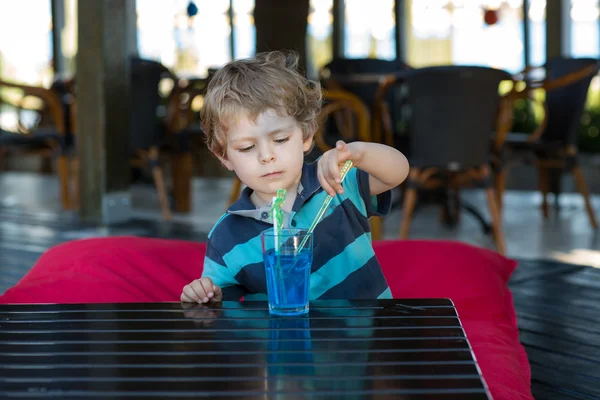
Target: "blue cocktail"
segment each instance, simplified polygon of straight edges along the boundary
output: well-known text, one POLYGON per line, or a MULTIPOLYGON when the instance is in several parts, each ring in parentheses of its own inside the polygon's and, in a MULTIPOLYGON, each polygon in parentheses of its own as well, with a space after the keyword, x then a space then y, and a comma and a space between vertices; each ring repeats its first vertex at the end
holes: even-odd
POLYGON ((270 313, 276 315, 299 315, 308 312, 309 279, 313 256, 313 250, 312 235, 297 229, 282 229, 279 235, 275 236, 273 230, 268 230, 261 235, 263 246, 263 255, 266 272, 266 276, 269 306, 270 313))

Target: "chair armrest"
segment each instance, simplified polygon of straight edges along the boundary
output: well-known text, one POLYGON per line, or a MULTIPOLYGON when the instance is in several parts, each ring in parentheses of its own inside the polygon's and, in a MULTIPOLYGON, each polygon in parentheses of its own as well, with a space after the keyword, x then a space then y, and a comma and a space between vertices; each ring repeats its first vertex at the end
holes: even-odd
POLYGON ((342 90, 331 90, 325 89, 323 92, 323 100, 331 102, 323 107, 318 118, 319 124, 315 136, 315 141, 320 150, 325 151, 331 149, 326 143, 323 136, 323 123, 328 116, 340 111, 345 111, 356 117, 357 135, 358 140, 367 142, 371 142, 372 138, 370 132, 370 114, 366 105, 356 96, 349 92, 342 90))
POLYGON ((205 95, 208 82, 206 79, 189 81, 185 79, 176 81, 173 89, 169 95, 167 102, 167 108, 164 121, 169 134, 175 134, 184 129, 192 124, 194 117, 194 112, 192 109, 192 103, 196 97, 205 95))
POLYGON ((50 90, 42 87, 19 84, 0 80, 0 87, 3 87, 21 90, 23 93, 23 97, 31 96, 40 99, 47 106, 52 119, 58 133, 64 135, 66 131, 65 126, 65 118, 62 103, 58 95, 50 90))

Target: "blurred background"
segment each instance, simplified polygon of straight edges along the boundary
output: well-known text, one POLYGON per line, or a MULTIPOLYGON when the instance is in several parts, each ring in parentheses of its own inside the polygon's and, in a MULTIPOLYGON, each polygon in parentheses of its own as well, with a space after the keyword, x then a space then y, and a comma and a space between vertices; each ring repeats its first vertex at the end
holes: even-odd
POLYGON ((271 0, 23 0, 0 2, 0 214, 18 226, 29 218, 44 227, 47 219, 66 226, 59 239, 126 233, 204 240, 209 229, 239 193, 241 184, 207 151, 202 140, 199 117, 204 91, 213 71, 230 60, 250 56, 267 49, 293 49, 301 55, 303 71, 329 91, 324 104, 339 103, 339 107, 325 110, 313 160, 337 139, 381 141, 405 151, 416 170, 433 176, 413 176, 414 192, 404 186, 395 191, 392 215, 374 223, 374 238, 450 238, 498 249, 504 245, 508 254, 523 257, 573 257, 574 251, 584 252, 587 262, 600 263, 595 217, 600 189, 600 85, 596 65, 600 55, 599 0, 313 0, 282 2, 271 0), (419 73, 431 84, 417 90, 419 73), (493 93, 485 90, 486 82, 492 82, 493 93))
MULTIPOLYGON (((208 152, 203 141, 200 117, 205 90, 215 70, 228 61, 267 50, 292 49, 300 54, 302 71, 324 87, 324 103, 311 161, 327 150, 339 139, 373 141, 396 147, 407 155, 411 165, 410 178, 393 192, 392 212, 383 219, 371 219, 372 239, 456 240, 492 249, 519 261, 510 281, 523 344, 531 361, 533 396, 546 399, 600 399, 598 366, 600 337, 592 325, 599 322, 600 243, 597 215, 600 205, 600 80, 597 73, 600 54, 600 0, 0 0, 0 294, 18 282, 50 247, 76 239, 121 235, 204 241, 215 222, 238 196, 243 185, 208 152)), ((189 260, 191 269, 202 260, 189 260)))

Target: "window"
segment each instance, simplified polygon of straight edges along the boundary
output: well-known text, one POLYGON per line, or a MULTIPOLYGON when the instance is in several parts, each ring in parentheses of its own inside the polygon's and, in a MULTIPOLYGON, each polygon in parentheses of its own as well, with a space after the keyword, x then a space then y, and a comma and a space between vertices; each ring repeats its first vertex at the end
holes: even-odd
POLYGON ((233 21, 234 35, 234 58, 244 58, 253 56, 255 53, 255 38, 256 34, 253 15, 254 5, 254 0, 233 0, 233 7, 234 17, 233 21))
POLYGON ((576 57, 591 57, 596 58, 600 57, 600 45, 599 41, 600 31, 599 33, 600 3, 598 0, 571 0, 570 14, 571 22, 571 56, 576 57))
POLYGON ((318 77, 318 72, 321 68, 332 60, 333 53, 332 42, 333 17, 332 12, 333 4, 333 0, 310 0, 310 9, 308 18, 307 35, 307 75, 311 77, 318 77))
POLYGON ((138 28, 138 48, 141 57, 158 60, 181 75, 205 76, 210 68, 219 66, 231 60, 230 39, 230 27, 228 14, 229 0, 194 0, 199 12, 195 16, 189 17, 187 13, 188 0, 157 1, 153 0, 137 0, 138 28))
POLYGON ((546 60, 546 0, 530 0, 530 6, 528 11, 528 15, 530 23, 529 42, 530 49, 529 56, 531 66, 540 66, 545 64, 546 60))
POLYGON ((488 0, 456 0, 452 1, 430 0, 406 0, 407 30, 407 63, 417 67, 432 65, 446 65, 450 64, 467 65, 481 65, 504 69, 511 72, 518 72, 524 68, 523 43, 523 0, 498 1, 488 0))
POLYGON ((345 0, 345 46, 344 53, 347 58, 367 58, 396 59, 395 40, 395 29, 394 0, 379 0, 375 1, 353 0, 345 0))
MULTIPOLYGON (((53 78, 52 51, 52 31, 51 5, 49 0, 23 0, 16 2, 0 2, 0 77, 6 81, 37 86, 49 87, 53 78)), ((25 111, 20 114, 11 106, 23 100, 22 91, 3 88, 0 94, 0 127, 10 131, 18 131, 20 121, 32 126, 38 115, 34 112, 25 111)), ((34 98, 27 98, 26 107, 40 108, 41 104, 39 100, 34 98)))
POLYGON ((52 58, 51 5, 49 0, 21 0, 16 2, 10 1, 0 2, 0 76, 7 80, 26 84, 49 86, 53 77, 52 58))

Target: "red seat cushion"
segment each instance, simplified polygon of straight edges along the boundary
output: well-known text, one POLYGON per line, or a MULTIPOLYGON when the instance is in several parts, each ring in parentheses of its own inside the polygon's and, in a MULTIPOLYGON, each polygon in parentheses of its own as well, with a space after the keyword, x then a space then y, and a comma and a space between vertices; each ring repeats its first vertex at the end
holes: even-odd
MULTIPOLYGON (((518 339, 518 332, 512 296, 506 284, 517 263, 491 251, 458 242, 413 240, 409 241, 383 241, 374 243, 375 250, 395 298, 409 298, 442 297, 449 298, 454 302, 484 377, 495 399, 532 399, 530 388, 530 369, 526 354, 518 339)), ((205 248, 203 243, 132 237, 112 237, 74 241, 57 246, 45 253, 27 275, 15 286, 0 297, 0 303, 80 303, 178 301, 184 285, 201 275, 205 248)))
POLYGON ((201 275, 206 246, 204 243, 133 237, 107 237, 72 241, 53 247, 41 256, 34 266, 17 284, 0 297, 0 303, 79 303, 179 301, 183 286, 201 275))
POLYGON ((450 298, 454 303, 479 365, 495 399, 532 399, 530 384, 531 373, 526 353, 519 341, 516 317, 512 296, 507 283, 517 263, 489 250, 454 241, 440 241, 415 240, 411 241, 381 241, 374 244, 376 254, 395 298, 415 298, 438 297, 450 298))

